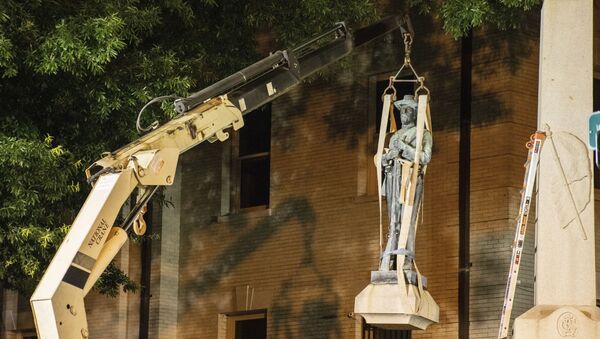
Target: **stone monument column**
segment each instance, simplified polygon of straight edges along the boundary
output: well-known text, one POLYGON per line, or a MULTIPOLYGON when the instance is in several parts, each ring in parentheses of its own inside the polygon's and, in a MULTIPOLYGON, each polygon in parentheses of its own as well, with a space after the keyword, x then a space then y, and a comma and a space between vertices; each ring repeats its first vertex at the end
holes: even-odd
POLYGON ((515 320, 513 338, 525 339, 542 338, 600 338, 600 312, 596 307, 594 215, 592 156, 587 147, 587 120, 593 108, 593 0, 545 0, 543 4, 541 25, 538 109, 538 130, 549 132, 543 147, 540 159, 537 202, 535 306, 515 320))

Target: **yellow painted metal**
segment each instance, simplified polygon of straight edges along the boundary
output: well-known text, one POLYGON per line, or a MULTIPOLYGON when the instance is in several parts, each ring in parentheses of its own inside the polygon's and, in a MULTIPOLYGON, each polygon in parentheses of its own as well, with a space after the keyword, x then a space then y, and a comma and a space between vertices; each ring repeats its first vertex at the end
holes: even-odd
POLYGON ((132 227, 133 230, 136 235, 140 236, 144 235, 147 229, 147 225, 144 218, 144 214, 147 212, 147 208, 148 207, 144 206, 134 221, 132 227))
POLYGON ((123 203, 138 184, 132 169, 126 169, 118 173, 101 175, 80 211, 67 235, 45 273, 31 298, 31 302, 39 338, 43 339, 72 338, 87 338, 87 322, 85 310, 83 284, 92 270, 92 266, 98 259, 106 241, 110 230, 123 203))
POLYGON ((132 156, 142 151, 155 150, 175 149, 180 154, 206 140, 210 141, 227 139, 228 135, 224 130, 231 127, 236 131, 244 125, 242 114, 237 107, 230 102, 225 95, 210 100, 188 112, 177 117, 131 143, 95 162, 91 167, 98 166, 105 168, 109 167, 118 170, 126 168, 132 156))
POLYGON ((83 289, 84 296, 87 295, 98 279, 103 272, 117 254, 128 239, 127 232, 119 227, 112 227, 106 240, 91 271, 87 281, 83 289))
POLYGON ((172 185, 176 170, 179 154, 178 148, 166 148, 162 149, 155 149, 135 152, 131 157, 127 166, 133 168, 140 185, 146 186, 167 185, 172 185))
POLYGON ((107 170, 99 175, 89 196, 31 298, 31 303, 39 339, 88 338, 87 321, 83 297, 87 294, 103 271, 127 240, 127 235, 124 230, 112 227, 121 207, 136 187, 173 184, 179 154, 204 141, 226 140, 228 137, 227 128, 240 129, 243 125, 242 113, 224 96, 210 100, 94 163, 86 172, 89 179, 93 168, 100 167, 107 170))

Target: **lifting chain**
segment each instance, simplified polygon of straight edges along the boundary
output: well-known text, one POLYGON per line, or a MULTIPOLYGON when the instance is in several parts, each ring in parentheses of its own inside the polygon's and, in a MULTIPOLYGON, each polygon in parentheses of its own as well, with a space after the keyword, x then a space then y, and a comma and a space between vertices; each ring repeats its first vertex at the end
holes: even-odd
POLYGON ((396 91, 394 87, 394 82, 412 82, 418 84, 414 94, 416 98, 423 91, 428 97, 430 93, 428 88, 424 85, 425 77, 419 76, 412 65, 411 57, 413 38, 412 34, 409 32, 403 32, 404 54, 404 62, 402 66, 394 76, 390 77, 388 87, 384 91, 384 95, 391 91, 395 98, 396 91), (401 73, 405 67, 410 69, 411 72, 415 79, 403 79, 399 77, 401 73))
POLYGON ((403 34, 404 45, 405 51, 404 64, 406 65, 411 63, 410 57, 412 44, 413 41, 412 36, 410 33, 407 32, 403 34))

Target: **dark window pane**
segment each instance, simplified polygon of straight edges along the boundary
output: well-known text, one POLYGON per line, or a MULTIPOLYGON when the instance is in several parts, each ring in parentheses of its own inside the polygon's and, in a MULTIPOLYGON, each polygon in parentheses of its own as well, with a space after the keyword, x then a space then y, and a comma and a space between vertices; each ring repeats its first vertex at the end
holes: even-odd
MULTIPOLYGON (((381 121, 382 112, 383 106, 382 96, 389 83, 389 80, 383 80, 376 83, 376 123, 375 127, 378 131, 381 121)), ((396 100, 400 100, 407 94, 414 95, 415 84, 411 82, 397 82, 393 84, 396 91, 396 100)), ((399 129, 400 125, 400 119, 398 110, 394 108, 394 115, 399 129)), ((389 125, 388 128, 389 131, 389 125)))
POLYGON ((362 337, 366 339, 411 339, 412 335, 410 330, 389 330, 376 327, 370 325, 366 323, 363 318, 363 333, 362 337))
POLYGON ((235 339, 266 339, 266 318, 261 319, 239 320, 235 322, 235 339))
POLYGON ((261 153, 270 151, 271 125, 271 105, 267 104, 249 113, 244 116, 244 127, 240 129, 239 148, 239 157, 251 154, 261 153))
POLYGON ((240 197, 240 208, 246 208, 256 206, 269 205, 270 171, 270 157, 267 156, 260 157, 241 160, 240 197))

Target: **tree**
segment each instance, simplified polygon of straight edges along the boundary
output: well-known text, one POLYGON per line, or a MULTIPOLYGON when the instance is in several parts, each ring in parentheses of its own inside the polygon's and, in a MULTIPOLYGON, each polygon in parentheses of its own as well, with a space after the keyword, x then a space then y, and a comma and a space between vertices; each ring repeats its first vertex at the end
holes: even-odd
POLYGON ((456 38, 459 38, 467 34, 469 30, 489 24, 493 25, 501 29, 515 29, 520 27, 527 15, 531 10, 539 7, 541 0, 449 0, 442 1, 429 0, 409 0, 409 6, 413 7, 423 13, 439 13, 444 23, 444 30, 456 38))
MULTIPOLYGON (((263 32, 270 34, 279 47, 291 46, 331 26, 335 21, 346 20, 352 27, 375 20, 378 16, 374 3, 366 0, 309 0, 284 2, 272 0, 204 0, 187 2, 183 0, 107 0, 77 1, 5 0, 0 5, 0 95, 2 102, 0 119, 0 285, 29 294, 60 243, 89 190, 80 172, 97 158, 101 152, 114 149, 137 137, 134 127, 137 110, 151 98, 166 94, 182 95, 218 80, 258 59, 256 36, 263 32)), ((413 0, 403 4, 428 12, 439 12, 446 23, 445 29, 457 37, 485 22, 492 22, 502 27, 513 27, 517 22, 510 13, 531 9, 540 0, 444 1, 413 0)), ((134 285, 114 266, 99 288, 110 295, 116 293, 119 284, 130 290, 134 285)), ((174 115, 171 105, 165 104, 152 115, 165 120, 174 115)))
MULTIPOLYGON (((82 169, 98 158, 101 152, 114 149, 137 137, 134 126, 137 111, 144 103, 157 96, 174 93, 181 95, 215 81, 259 58, 254 37, 256 32, 270 30, 281 46, 291 45, 328 27, 340 20, 347 20, 354 24, 376 18, 373 5, 360 0, 342 1, 327 0, 290 2, 283 6, 275 1, 205 1, 186 2, 181 0, 27 1, 6 0, 0 6, 0 94, 3 103, 0 114, 0 284, 26 294, 30 293, 62 240, 89 190, 89 185, 82 181, 82 169)), ((119 283, 131 288, 130 282, 114 266, 99 286, 105 293, 114 294, 119 283)), ((162 110, 154 110, 154 116, 164 120, 175 115, 170 105, 165 104, 162 110)))

